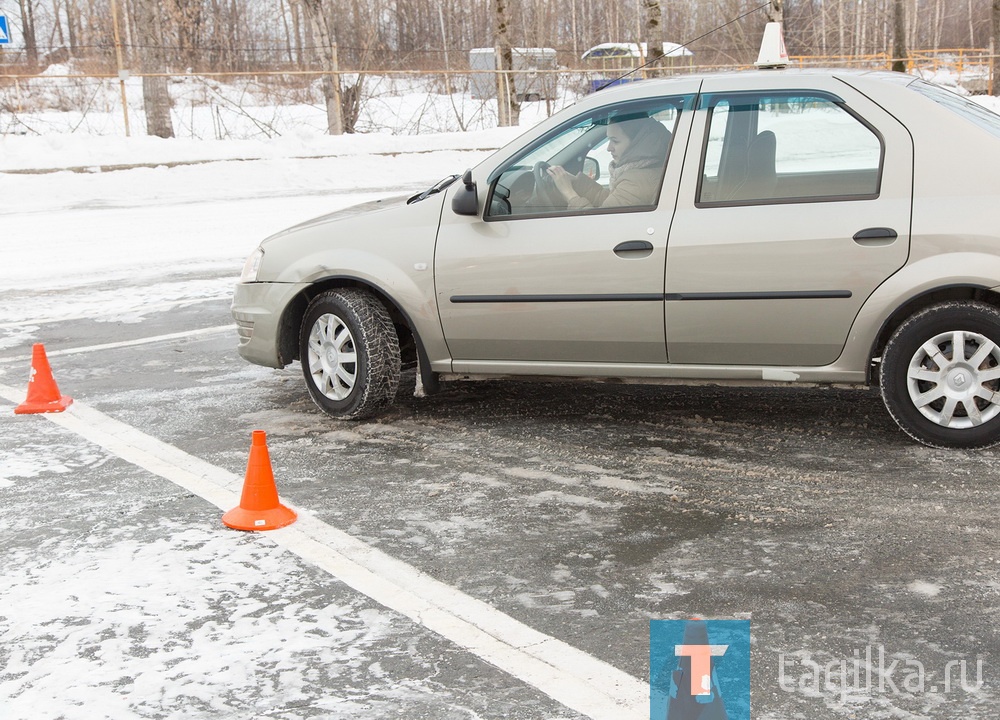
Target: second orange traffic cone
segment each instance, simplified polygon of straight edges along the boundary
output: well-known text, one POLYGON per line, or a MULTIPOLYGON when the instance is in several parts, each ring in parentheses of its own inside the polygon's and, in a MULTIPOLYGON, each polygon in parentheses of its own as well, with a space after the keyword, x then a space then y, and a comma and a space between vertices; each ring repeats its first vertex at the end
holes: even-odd
POLYGON ((280 503, 266 444, 266 432, 256 429, 252 434, 252 442, 240 504, 222 516, 222 522, 229 527, 240 530, 268 530, 280 528, 292 524, 297 518, 297 513, 280 503))
POLYGON ((62 412, 73 402, 72 398, 61 395, 50 368, 43 344, 39 343, 33 345, 32 361, 26 401, 15 408, 15 414, 29 414, 51 412, 62 412))

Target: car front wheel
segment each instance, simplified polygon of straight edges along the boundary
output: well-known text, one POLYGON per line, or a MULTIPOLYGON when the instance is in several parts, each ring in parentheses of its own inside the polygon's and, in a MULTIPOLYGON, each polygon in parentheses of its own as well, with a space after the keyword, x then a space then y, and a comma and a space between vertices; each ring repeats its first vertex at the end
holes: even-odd
POLYGON ((398 337, 391 319, 383 304, 367 291, 352 289, 340 289, 319 294, 307 308, 300 331, 300 357, 307 388, 314 402, 325 412, 334 417, 348 419, 362 419, 376 415, 394 402, 400 379, 400 351, 398 337))
POLYGON ((935 447, 958 448, 986 447, 1000 442, 1000 309, 982 302, 954 301, 930 307, 914 314, 895 331, 883 353, 880 375, 881 392, 887 409, 902 429, 921 443, 935 447))

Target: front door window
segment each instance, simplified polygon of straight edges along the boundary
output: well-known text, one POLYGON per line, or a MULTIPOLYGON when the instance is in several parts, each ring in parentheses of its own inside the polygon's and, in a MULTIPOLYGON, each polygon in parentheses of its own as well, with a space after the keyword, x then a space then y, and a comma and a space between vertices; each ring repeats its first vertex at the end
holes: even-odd
POLYGON ((492 184, 486 220, 506 220, 547 215, 639 211, 651 211, 656 207, 676 125, 683 109, 692 99, 688 96, 623 104, 601 109, 577 118, 539 141, 500 170, 492 184))

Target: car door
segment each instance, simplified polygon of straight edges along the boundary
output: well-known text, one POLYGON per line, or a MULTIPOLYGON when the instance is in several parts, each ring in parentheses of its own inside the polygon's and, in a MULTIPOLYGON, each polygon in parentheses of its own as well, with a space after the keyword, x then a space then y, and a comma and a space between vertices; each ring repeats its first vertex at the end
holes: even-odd
POLYGON ((796 85, 803 75, 765 91, 730 92, 724 79, 706 79, 694 120, 683 185, 670 235, 665 282, 667 342, 670 364, 820 366, 836 361, 860 308, 875 288, 906 262, 909 246, 912 182, 912 140, 900 122, 851 87, 832 79, 806 89, 796 85))
POLYGON ((681 168, 680 153, 669 152, 671 147, 683 147, 694 93, 599 108, 569 121, 490 173, 486 207, 478 217, 453 214, 446 201, 435 253, 436 294, 443 330, 456 371, 517 372, 542 363, 582 365, 606 363, 626 364, 647 363, 662 366, 666 361, 663 315, 663 277, 667 234, 681 168), (610 182, 604 143, 607 124, 624 113, 640 114, 663 124, 671 137, 659 166, 646 174, 656 179, 650 195, 639 204, 619 204, 610 196, 607 204, 568 208, 563 197, 549 198, 535 187, 544 183, 544 162, 565 167, 568 172, 596 175, 598 184, 610 182))

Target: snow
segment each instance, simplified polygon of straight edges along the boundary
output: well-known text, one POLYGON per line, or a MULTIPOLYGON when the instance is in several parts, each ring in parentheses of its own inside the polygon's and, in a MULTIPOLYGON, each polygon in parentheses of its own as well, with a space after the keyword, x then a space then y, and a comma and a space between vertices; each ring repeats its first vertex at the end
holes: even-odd
POLYGON ((256 710, 265 714, 278 696, 282 703, 307 698, 301 689, 321 667, 332 669, 352 661, 375 661, 366 651, 387 632, 392 622, 387 614, 376 610, 289 602, 270 579, 288 575, 286 556, 248 540, 236 544, 222 532, 164 520, 159 528, 162 538, 152 542, 136 541, 134 527, 107 528, 83 545, 59 539, 6 556, 4 615, 21 621, 1 636, 11 650, 0 685, 5 717, 131 717, 142 716, 193 717, 229 717, 237 697, 259 693, 261 684, 277 676, 264 672, 273 661, 289 670, 280 674, 280 687, 263 693, 256 710), (303 624, 323 628, 322 632, 294 632, 292 627, 303 624), (365 625, 350 619, 357 612, 365 625))
POLYGON ((98 317, 135 322, 155 308, 228 294, 246 256, 265 236, 304 219, 379 197, 420 190, 446 175, 463 171, 515 136, 520 130, 503 129, 486 132, 420 136, 405 141, 393 135, 263 141, 202 141, 60 135, 52 137, 7 137, 0 141, 1 206, 0 322, 24 327, 58 317, 98 317), (96 171, 13 174, 9 170, 46 170, 60 167, 93 167, 96 171), (130 163, 152 166, 101 172, 96 167, 130 163))

